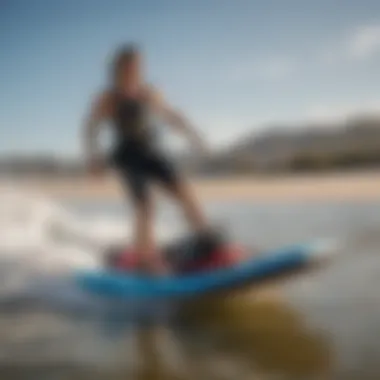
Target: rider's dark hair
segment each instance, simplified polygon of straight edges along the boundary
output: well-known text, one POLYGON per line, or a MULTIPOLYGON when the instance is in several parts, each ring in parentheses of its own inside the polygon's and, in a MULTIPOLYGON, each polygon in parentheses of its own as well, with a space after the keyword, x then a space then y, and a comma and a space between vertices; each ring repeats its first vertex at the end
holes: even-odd
POLYGON ((113 82, 117 82, 118 79, 120 75, 120 73, 124 65, 128 63, 139 55, 139 50, 136 45, 132 44, 127 44, 129 45, 124 45, 118 48, 112 62, 111 74, 113 82))

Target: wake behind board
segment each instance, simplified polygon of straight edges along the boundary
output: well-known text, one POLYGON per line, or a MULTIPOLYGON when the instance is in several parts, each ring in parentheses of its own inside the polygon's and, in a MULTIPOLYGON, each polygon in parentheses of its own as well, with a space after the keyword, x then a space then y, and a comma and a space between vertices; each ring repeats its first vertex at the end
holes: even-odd
POLYGON ((265 252, 230 266, 207 271, 185 273, 159 277, 152 276, 130 272, 122 273, 110 269, 94 271, 80 271, 76 273, 75 278, 78 284, 84 289, 100 296, 127 298, 136 296, 145 297, 180 298, 198 296, 203 294, 227 290, 266 279, 271 276, 277 275, 288 270, 293 270, 309 264, 323 258, 327 258, 333 253, 332 246, 323 241, 310 242, 312 243, 292 245, 265 252))

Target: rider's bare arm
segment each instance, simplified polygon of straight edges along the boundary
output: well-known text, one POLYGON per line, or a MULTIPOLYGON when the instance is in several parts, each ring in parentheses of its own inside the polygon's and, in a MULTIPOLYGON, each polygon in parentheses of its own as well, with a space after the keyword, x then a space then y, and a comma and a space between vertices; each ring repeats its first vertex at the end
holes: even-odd
POLYGON ((198 146, 204 148, 204 141, 184 115, 180 112, 171 106, 157 90, 152 88, 147 88, 147 97, 150 105, 156 114, 169 124, 173 128, 187 136, 190 140, 198 146))
POLYGON ((85 157, 90 163, 96 161, 100 158, 100 149, 98 140, 98 136, 104 121, 105 121, 110 117, 111 111, 111 96, 107 93, 102 93, 96 97, 85 120, 83 128, 83 137, 85 157))

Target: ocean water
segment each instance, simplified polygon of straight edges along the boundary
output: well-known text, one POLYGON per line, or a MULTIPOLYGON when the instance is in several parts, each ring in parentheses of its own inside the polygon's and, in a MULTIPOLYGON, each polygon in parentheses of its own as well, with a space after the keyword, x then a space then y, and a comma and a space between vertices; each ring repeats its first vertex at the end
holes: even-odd
MULTIPOLYGON (((291 243, 323 238, 334 238, 341 242, 341 254, 329 265, 262 286, 256 286, 228 296, 221 295, 179 304, 153 301, 148 303, 138 299, 122 302, 100 299, 85 293, 76 287, 70 276, 77 267, 98 266, 105 246, 117 240, 128 240, 131 233, 131 211, 119 202, 64 201, 57 205, 42 199, 31 201, 28 196, 8 194, 1 204, 0 287, 0 378, 32 379, 240 379, 380 379, 380 294, 378 290, 380 283, 380 216, 378 203, 364 202, 243 202, 236 200, 204 204, 210 219, 226 228, 232 239, 251 247, 266 249, 291 243)), ((168 240, 186 230, 179 211, 171 204, 161 204, 157 210, 157 240, 168 240)))

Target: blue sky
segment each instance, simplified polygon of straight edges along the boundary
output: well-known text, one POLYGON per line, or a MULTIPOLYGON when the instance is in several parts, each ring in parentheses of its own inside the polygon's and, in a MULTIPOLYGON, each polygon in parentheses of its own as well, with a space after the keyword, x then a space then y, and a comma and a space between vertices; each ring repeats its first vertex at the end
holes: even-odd
POLYGON ((19 152, 54 152, 71 155, 78 154, 80 125, 91 98, 106 82, 106 65, 108 57, 119 44, 130 41, 140 43, 145 53, 149 80, 162 90, 168 100, 181 109, 207 136, 211 143, 220 144, 253 130, 258 130, 277 123, 297 123, 304 120, 334 120, 348 114, 365 111, 377 111, 380 107, 380 1, 369 0, 213 0, 0 0, 0 153, 19 152))

